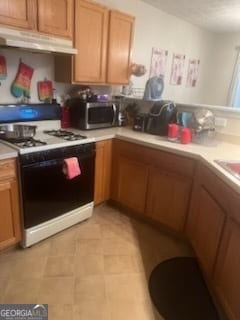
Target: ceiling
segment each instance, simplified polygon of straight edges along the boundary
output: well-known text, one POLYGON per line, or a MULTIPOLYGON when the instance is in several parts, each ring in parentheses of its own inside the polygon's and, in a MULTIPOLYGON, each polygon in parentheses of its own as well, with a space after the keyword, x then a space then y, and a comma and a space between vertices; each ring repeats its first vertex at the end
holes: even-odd
POLYGON ((141 0, 170 14, 176 16, 198 26, 199 26, 214 32, 240 32, 240 0, 141 0))

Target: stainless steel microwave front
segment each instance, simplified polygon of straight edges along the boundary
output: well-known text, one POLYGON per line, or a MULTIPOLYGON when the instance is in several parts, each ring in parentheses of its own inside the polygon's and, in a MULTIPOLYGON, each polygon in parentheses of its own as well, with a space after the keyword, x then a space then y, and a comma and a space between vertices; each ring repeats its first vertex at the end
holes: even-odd
POLYGON ((86 130, 111 127, 118 125, 119 103, 117 102, 109 102, 111 101, 103 102, 82 102, 76 101, 70 105, 71 126, 77 128, 86 130))

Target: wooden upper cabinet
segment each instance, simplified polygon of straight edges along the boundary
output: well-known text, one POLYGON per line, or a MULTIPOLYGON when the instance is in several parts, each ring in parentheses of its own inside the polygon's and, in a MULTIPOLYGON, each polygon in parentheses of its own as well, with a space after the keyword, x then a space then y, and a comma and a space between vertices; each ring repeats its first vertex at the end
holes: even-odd
POLYGON ((105 7, 97 4, 82 0, 75 0, 75 46, 78 50, 78 54, 74 58, 74 75, 73 80, 76 82, 93 82, 100 83, 105 82, 106 76, 107 41, 108 19, 109 10, 105 7))
POLYGON ((41 32, 56 36, 72 39, 73 33, 73 0, 37 0, 38 20, 38 30, 41 32))
POLYGON ((133 38, 134 26, 135 18, 126 14, 116 11, 111 11, 110 16, 109 30, 108 55, 107 82, 114 84, 125 84, 129 83, 130 69, 131 55, 131 51, 133 38))
POLYGON ((87 0, 75 0, 74 46, 79 52, 73 57, 55 57, 55 80, 60 82, 81 83, 104 84, 125 84, 129 83, 130 75, 129 69, 131 60, 131 52, 135 18, 124 13, 112 10, 109 8, 87 0))
POLYGON ((0 0, 0 24, 13 28, 27 29, 30 31, 37 31, 48 34, 52 36, 57 36, 72 39, 73 35, 73 0, 0 0))
POLYGON ((0 24, 9 27, 17 28, 26 29, 32 30, 36 28, 36 13, 35 0, 0 0, 0 24))

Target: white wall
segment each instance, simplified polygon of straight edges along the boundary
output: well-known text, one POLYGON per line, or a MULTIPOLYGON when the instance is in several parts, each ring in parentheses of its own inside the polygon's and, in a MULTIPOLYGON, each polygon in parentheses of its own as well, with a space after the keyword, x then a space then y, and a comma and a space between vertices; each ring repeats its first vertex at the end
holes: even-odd
MULTIPOLYGON (((10 91, 11 85, 15 78, 18 70, 19 62, 20 57, 22 62, 28 65, 34 69, 34 71, 31 83, 31 97, 30 101, 35 103, 39 102, 37 88, 37 82, 42 81, 46 78, 52 81, 54 80, 54 69, 53 56, 49 54, 39 54, 27 52, 22 50, 8 49, 0 49, 0 55, 3 55, 5 57, 7 65, 7 80, 0 80, 1 84, 0 89, 0 103, 16 103, 20 101, 12 95, 10 91)), ((56 94, 60 95, 65 93, 69 87, 68 85, 57 83, 53 83, 53 86, 56 90, 56 94)))

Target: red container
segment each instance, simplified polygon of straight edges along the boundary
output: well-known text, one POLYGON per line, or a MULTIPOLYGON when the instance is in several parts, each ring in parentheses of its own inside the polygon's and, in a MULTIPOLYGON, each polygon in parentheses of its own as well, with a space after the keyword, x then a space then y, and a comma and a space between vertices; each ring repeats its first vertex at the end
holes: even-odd
POLYGON ((168 124, 168 139, 171 141, 176 141, 178 137, 178 131, 179 129, 177 124, 171 123, 172 124, 168 124))
POLYGON ((180 140, 182 144, 187 144, 191 142, 192 138, 192 134, 190 129, 188 128, 182 128, 181 132, 181 136, 180 140))
POLYGON ((69 128, 70 126, 70 108, 67 106, 63 106, 61 109, 61 128, 69 128))

